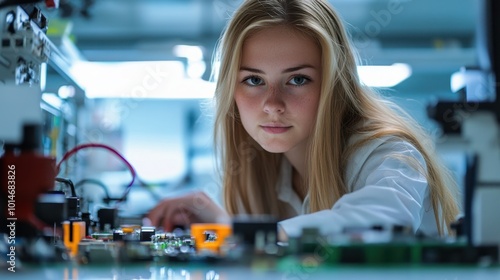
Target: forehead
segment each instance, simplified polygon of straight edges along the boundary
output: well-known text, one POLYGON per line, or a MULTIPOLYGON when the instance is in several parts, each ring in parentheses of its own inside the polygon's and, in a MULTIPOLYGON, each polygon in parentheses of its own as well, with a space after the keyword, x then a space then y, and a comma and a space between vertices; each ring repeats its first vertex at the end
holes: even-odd
POLYGON ((302 62, 312 63, 320 63, 321 55, 320 48, 316 41, 309 35, 292 27, 286 26, 274 26, 264 28, 254 32, 244 40, 242 51, 242 59, 243 63, 247 62, 256 63, 268 61, 278 61, 295 59, 306 60, 302 62))

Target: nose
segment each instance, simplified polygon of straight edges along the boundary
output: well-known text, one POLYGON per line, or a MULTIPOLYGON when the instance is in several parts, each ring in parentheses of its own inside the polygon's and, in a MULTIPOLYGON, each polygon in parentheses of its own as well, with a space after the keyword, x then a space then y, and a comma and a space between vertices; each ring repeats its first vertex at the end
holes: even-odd
POLYGON ((271 87, 266 94, 266 100, 265 98, 263 109, 265 113, 272 114, 276 114, 274 113, 280 114, 285 112, 285 103, 283 97, 283 92, 278 88, 280 87, 271 87))

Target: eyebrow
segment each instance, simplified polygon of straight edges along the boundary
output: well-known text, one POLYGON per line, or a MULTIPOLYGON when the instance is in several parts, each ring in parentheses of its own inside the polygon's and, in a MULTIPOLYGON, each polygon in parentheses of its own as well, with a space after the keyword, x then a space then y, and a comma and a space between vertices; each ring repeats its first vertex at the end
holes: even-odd
MULTIPOLYGON (((303 64, 301 65, 285 69, 282 73, 287 73, 292 72, 306 68, 311 68, 315 69, 315 67, 309 64, 303 64)), ((263 74, 265 72, 259 69, 243 66, 240 69, 240 71, 246 71, 258 73, 263 74)))

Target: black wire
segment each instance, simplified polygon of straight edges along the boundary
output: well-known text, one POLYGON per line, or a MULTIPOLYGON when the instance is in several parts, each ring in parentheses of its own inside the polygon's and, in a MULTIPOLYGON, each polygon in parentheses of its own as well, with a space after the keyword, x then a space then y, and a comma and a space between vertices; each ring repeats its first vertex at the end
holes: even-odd
POLYGON ((77 197, 75 187, 73 183, 70 179, 60 178, 55 178, 56 181, 59 182, 63 183, 70 186, 71 191, 72 195, 72 197, 77 197))
POLYGON ((102 182, 98 180, 94 179, 83 179, 75 184, 75 188, 85 184, 93 184, 101 187, 104 191, 106 197, 105 198, 106 200, 104 201, 111 201, 111 197, 110 197, 108 189, 106 185, 102 182))

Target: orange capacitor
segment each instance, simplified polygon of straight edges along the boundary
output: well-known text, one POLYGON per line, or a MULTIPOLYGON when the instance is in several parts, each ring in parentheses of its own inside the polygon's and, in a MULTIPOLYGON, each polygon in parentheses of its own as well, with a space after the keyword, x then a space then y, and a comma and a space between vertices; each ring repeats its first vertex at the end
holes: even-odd
POLYGON ((232 234, 232 230, 230 225, 222 224, 191 224, 191 234, 195 240, 195 247, 198 251, 203 250, 209 250, 215 253, 218 253, 220 248, 224 243, 225 239, 232 234))
POLYGON ((76 256, 78 252, 78 246, 80 242, 85 236, 85 221, 66 221, 62 223, 63 225, 63 240, 64 244, 69 251, 72 257, 76 256))
POLYGON ((124 232, 122 233, 130 234, 134 232, 136 230, 140 230, 141 228, 141 226, 139 225, 123 225, 122 224, 121 229, 124 232))

